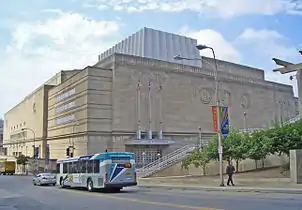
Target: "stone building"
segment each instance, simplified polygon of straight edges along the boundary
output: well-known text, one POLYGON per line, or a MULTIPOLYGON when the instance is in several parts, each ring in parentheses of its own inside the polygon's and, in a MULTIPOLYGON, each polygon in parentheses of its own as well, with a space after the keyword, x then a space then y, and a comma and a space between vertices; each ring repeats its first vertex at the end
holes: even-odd
POLYGON ((3 143, 8 156, 18 156, 21 154, 32 157, 35 149, 39 153, 38 157, 40 158, 45 157, 45 153, 47 145, 47 140, 48 114, 47 110, 48 108, 48 91, 53 87, 63 82, 71 75, 72 75, 77 71, 61 71, 51 78, 51 79, 27 96, 18 104, 10 110, 4 115, 4 132, 3 136, 4 140, 3 143))
POLYGON ((3 147, 3 125, 4 123, 2 119, 0 119, 0 156, 3 152, 4 154, 3 147))
MULTIPOLYGON (((198 130, 200 126, 203 139, 209 139, 213 134, 211 106, 215 105, 214 64, 213 58, 202 57, 202 68, 149 58, 116 53, 110 53, 93 66, 88 66, 82 70, 62 71, 52 78, 36 91, 27 97, 18 105, 5 114, 4 146, 8 149, 8 155, 17 155, 21 154, 33 155, 33 144, 40 148, 39 157, 44 158, 48 147, 50 152, 50 158, 61 158, 66 157, 66 149, 71 148, 74 156, 107 151, 130 151, 135 152, 138 165, 152 161, 184 145, 198 143, 198 130), (147 134, 151 123, 152 139, 148 139, 147 134), (141 131, 141 139, 138 139, 138 130, 141 131)), ((249 128, 265 127, 273 121, 282 119, 291 118, 296 115, 296 105, 292 86, 265 81, 263 70, 218 60, 219 95, 222 105, 229 106, 230 126, 235 129, 242 129, 244 124, 249 128)))
MULTIPOLYGON (((90 153, 102 152, 106 150, 111 151, 132 151, 136 153, 138 164, 142 161, 141 153, 148 153, 149 162, 157 158, 157 155, 164 155, 173 150, 186 144, 197 144, 198 127, 201 127, 204 137, 208 136, 213 134, 211 108, 214 102, 214 88, 213 71, 211 67, 213 60, 209 58, 203 57, 204 61, 203 68, 182 65, 174 63, 121 54, 114 54, 92 66, 88 66, 49 90, 48 95, 48 101, 47 144, 49 145, 51 158, 57 158, 66 156, 66 147, 74 146, 74 156, 90 153), (147 132, 149 128, 149 119, 148 86, 151 81, 151 125, 153 136, 152 142, 147 139, 147 132), (142 139, 137 140, 138 120, 142 134, 142 139), (140 92, 140 115, 137 111, 138 103, 136 103, 140 92), (162 128, 164 137, 159 139, 159 132, 162 128), (140 83, 140 91, 136 90, 140 83)), ((291 86, 264 81, 264 71, 222 61, 218 61, 220 84, 220 96, 222 104, 230 107, 230 122, 233 128, 242 128, 244 118, 243 113, 247 113, 246 123, 249 128, 266 126, 275 119, 295 117, 295 109, 293 91, 291 86)))

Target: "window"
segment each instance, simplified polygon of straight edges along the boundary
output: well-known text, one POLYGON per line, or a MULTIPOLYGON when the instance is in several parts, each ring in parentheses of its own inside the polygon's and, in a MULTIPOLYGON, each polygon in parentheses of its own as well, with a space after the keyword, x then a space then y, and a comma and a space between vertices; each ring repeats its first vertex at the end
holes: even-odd
POLYGON ((70 173, 78 173, 78 162, 72 162, 72 172, 70 173))
POLYGON ((100 161, 98 160, 94 160, 93 163, 94 171, 93 169, 94 173, 99 173, 100 171, 100 161))
POLYGON ((64 163, 63 166, 63 173, 68 173, 68 163, 64 163))
POLYGON ((119 164, 120 163, 121 164, 130 163, 130 157, 112 157, 111 160, 112 158, 112 163, 115 163, 119 164))
POLYGON ((68 173, 72 173, 72 162, 69 162, 68 165, 68 173))
POLYGON ((81 171, 82 173, 86 173, 87 167, 87 160, 82 160, 81 163, 81 171))
POLYGON ((56 169, 56 173, 60 173, 60 164, 57 164, 56 169))
POLYGON ((88 160, 87 163, 87 173, 93 173, 93 160, 88 160))

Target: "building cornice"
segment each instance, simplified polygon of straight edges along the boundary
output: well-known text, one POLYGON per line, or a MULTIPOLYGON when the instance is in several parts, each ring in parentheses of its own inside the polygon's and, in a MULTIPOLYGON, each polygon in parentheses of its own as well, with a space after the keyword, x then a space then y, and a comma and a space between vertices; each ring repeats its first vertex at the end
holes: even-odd
MULTIPOLYGON (((201 77, 205 77, 214 78, 214 71, 211 69, 200 68, 192 66, 190 66, 169 62, 152 59, 141 57, 116 53, 100 61, 96 66, 100 65, 101 66, 108 66, 113 64, 117 65, 128 66, 132 66, 132 68, 136 66, 141 69, 147 69, 161 70, 167 72, 179 73, 184 74, 192 75, 201 77)), ((293 89, 291 85, 287 85, 274 82, 241 76, 236 75, 220 71, 219 70, 218 75, 220 81, 233 82, 247 85, 256 86, 264 88, 278 90, 284 92, 288 92, 293 94, 293 89)))

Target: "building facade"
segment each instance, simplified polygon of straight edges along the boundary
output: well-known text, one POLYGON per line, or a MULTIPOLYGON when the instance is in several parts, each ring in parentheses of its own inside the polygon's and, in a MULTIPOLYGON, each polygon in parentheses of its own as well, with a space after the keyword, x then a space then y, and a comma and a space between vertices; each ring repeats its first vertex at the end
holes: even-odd
POLYGON ((4 153, 3 148, 3 130, 4 122, 1 118, 0 121, 0 155, 4 153))
POLYGON ((3 142, 6 152, 8 156, 18 156, 21 154, 31 157, 33 157, 35 150, 39 158, 45 158, 47 146, 47 142, 48 112, 47 113, 48 105, 48 93, 51 88, 63 82, 78 71, 61 71, 36 90, 27 96, 17 105, 7 112, 4 116, 4 125, 3 142))
MULTIPOLYGON (((142 154, 146 154, 145 164, 186 144, 196 144, 198 140, 198 130, 200 126, 204 137, 213 135, 211 105, 214 105, 214 73, 212 68, 213 60, 209 58, 203 58, 205 62, 201 68, 134 56, 118 54, 113 54, 95 65, 84 69, 62 83, 51 89, 48 96, 48 144, 50 148, 51 158, 58 158, 66 156, 66 148, 71 147, 75 156, 105 151, 131 151, 136 153, 138 164, 142 164, 143 159, 142 154), (152 140, 148 139, 149 122, 151 120, 152 140), (142 134, 141 139, 137 139, 138 127, 142 134), (150 91, 151 101, 149 101, 149 87, 150 91), (150 114, 149 106, 151 109, 151 119, 149 118, 150 114), (162 130, 163 137, 159 136, 162 130)), ((264 81, 264 71, 222 61, 218 61, 220 84, 220 102, 230 108, 230 123, 233 128, 243 128, 244 123, 249 128, 267 127, 272 121, 294 117, 296 108, 294 102, 293 90, 291 86, 264 81)))
MULTIPOLYGON (((100 61, 93 66, 89 66, 81 70, 61 71, 33 93, 27 97, 18 105, 5 114, 4 128, 4 146, 8 151, 8 155, 15 156, 22 154, 32 156, 35 151, 32 147, 39 148, 39 158, 49 157, 54 159, 67 157, 67 148, 75 156, 108 151, 131 151, 135 153, 138 167, 154 160, 176 149, 188 144, 195 144, 199 142, 198 136, 200 127, 203 140, 209 139, 213 134, 213 128, 211 106, 215 104, 215 94, 214 74, 215 64, 213 59, 204 57, 197 63, 191 62, 186 65, 172 60, 175 53, 185 57, 197 56, 195 49, 196 42, 190 40, 183 43, 191 43, 188 49, 177 46, 177 42, 168 45, 168 35, 162 35, 158 32, 148 32, 149 29, 144 29, 139 33, 135 35, 127 41, 123 41, 100 56, 100 61), (160 53, 157 46, 165 41, 166 45, 160 53), (135 49, 135 43, 142 43, 142 48, 135 49), (150 45, 150 40, 155 41, 154 45, 150 45), (121 50, 124 54, 116 53, 121 50), (162 53, 169 53, 163 57, 162 53), (151 37, 164 37, 155 39, 151 37), (189 53, 189 48, 194 49, 189 53)), ((219 98, 222 105, 229 107, 229 116, 231 128, 237 129, 248 128, 266 127, 275 120, 283 120, 296 116, 297 103, 291 86, 265 81, 263 70, 218 60, 219 98)))

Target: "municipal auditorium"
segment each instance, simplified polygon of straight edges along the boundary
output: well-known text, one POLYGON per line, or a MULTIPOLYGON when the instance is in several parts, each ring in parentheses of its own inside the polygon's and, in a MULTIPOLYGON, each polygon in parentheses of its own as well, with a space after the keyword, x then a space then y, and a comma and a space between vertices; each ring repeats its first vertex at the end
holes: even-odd
MULTIPOLYGON (((98 62, 83 69, 67 70, 59 72, 27 96, 18 104, 5 113, 4 126, 4 146, 7 156, 17 156, 21 154, 32 156, 35 148, 39 151, 39 158, 66 158, 66 148, 72 148, 71 152, 76 156, 107 151, 128 151, 135 152, 137 165, 150 162, 188 144, 198 144, 200 132, 204 141, 209 140, 213 134, 213 128, 211 106, 215 105, 214 60, 208 57, 194 60, 174 61, 173 56, 178 55, 190 58, 200 58, 199 52, 196 48, 197 40, 190 38, 148 28, 143 28, 98 56, 98 62)), ((217 59, 219 86, 219 97, 222 105, 229 107, 230 125, 232 129, 241 129, 266 127, 275 120, 287 119, 296 116, 298 107, 297 100, 294 96, 292 86, 266 81, 263 70, 223 61, 217 59)))

